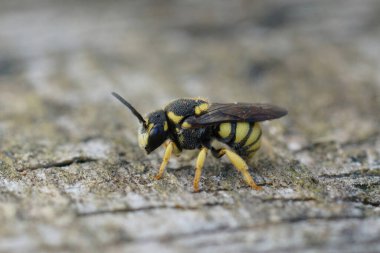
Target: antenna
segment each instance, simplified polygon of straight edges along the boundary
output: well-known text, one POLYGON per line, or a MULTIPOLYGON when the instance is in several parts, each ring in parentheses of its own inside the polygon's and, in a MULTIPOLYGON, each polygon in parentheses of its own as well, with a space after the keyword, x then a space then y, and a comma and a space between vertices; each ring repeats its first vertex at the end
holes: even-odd
POLYGON ((128 107, 131 111, 138 119, 140 123, 142 123, 145 128, 147 127, 146 122, 139 112, 128 102, 122 97, 118 94, 114 92, 112 92, 112 95, 116 98, 127 107, 128 107))

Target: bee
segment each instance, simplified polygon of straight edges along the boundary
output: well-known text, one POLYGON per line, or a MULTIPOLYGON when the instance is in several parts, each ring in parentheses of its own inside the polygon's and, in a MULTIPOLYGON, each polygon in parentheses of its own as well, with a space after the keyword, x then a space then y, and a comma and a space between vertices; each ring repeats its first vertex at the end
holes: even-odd
POLYGON ((195 168, 195 175, 193 183, 194 192, 199 192, 199 184, 204 163, 208 150, 215 158, 220 158, 225 155, 233 165, 242 175, 246 183, 252 188, 259 191, 262 188, 256 184, 249 172, 249 167, 245 160, 249 159, 259 150, 262 131, 259 122, 283 117, 287 114, 287 110, 277 106, 268 104, 248 103, 209 103, 206 99, 196 98, 181 98, 173 101, 168 104, 162 109, 150 113, 144 118, 132 105, 119 95, 113 92, 112 95, 129 108, 139 121, 141 125, 138 134, 138 140, 139 146, 149 154, 163 144, 167 147, 166 148, 163 159, 157 175, 154 178, 161 179, 172 153, 178 155, 184 150, 191 150, 196 149, 200 150, 197 157, 195 168), (213 142, 214 140, 224 143, 229 148, 215 148, 213 142))

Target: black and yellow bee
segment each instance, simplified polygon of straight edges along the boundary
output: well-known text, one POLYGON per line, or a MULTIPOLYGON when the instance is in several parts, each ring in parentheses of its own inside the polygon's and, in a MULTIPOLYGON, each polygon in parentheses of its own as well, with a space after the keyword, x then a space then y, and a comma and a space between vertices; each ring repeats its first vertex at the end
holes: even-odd
POLYGON ((138 135, 138 142, 140 147, 145 150, 148 154, 160 146, 165 143, 166 149, 163 160, 158 173, 155 178, 160 179, 173 152, 178 155, 183 150, 200 149, 197 159, 195 169, 195 176, 193 184, 195 192, 199 191, 199 183, 203 166, 206 156, 209 149, 215 157, 219 158, 226 155, 237 170, 242 173, 245 181, 250 187, 257 190, 262 189, 254 181, 248 171, 249 167, 245 161, 245 159, 252 157, 260 147, 260 142, 262 131, 258 122, 279 118, 287 114, 286 110, 277 106, 266 104, 240 103, 209 103, 207 100, 199 98, 183 98, 175 100, 167 105, 164 109, 158 110, 148 114, 145 120, 135 108, 118 94, 112 93, 116 98, 131 110, 133 114, 137 117, 141 124, 138 135), (224 148, 217 149, 211 145, 214 139, 225 144, 232 149, 224 148))

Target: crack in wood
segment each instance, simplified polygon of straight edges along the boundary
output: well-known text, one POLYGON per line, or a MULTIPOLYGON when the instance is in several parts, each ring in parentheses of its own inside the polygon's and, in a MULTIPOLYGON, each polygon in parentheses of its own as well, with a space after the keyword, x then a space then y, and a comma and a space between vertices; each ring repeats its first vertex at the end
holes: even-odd
POLYGON ((124 213, 131 213, 145 211, 158 210, 165 209, 186 210, 197 210, 208 207, 219 206, 231 206, 231 204, 229 204, 222 202, 216 202, 212 203, 206 203, 201 205, 193 206, 186 206, 177 204, 173 205, 164 205, 148 206, 137 208, 124 207, 124 208, 113 209, 97 210, 89 212, 77 212, 77 216, 79 217, 83 217, 90 216, 107 214, 124 213))
POLYGON ((380 202, 376 202, 370 201, 367 199, 361 199, 358 197, 348 197, 343 199, 350 202, 360 203, 364 205, 369 205, 373 207, 378 207, 380 206, 380 202))
POLYGON ((77 157, 73 157, 73 158, 61 161, 56 161, 34 165, 18 168, 17 167, 17 171, 22 172, 28 170, 45 169, 57 167, 66 167, 71 165, 75 163, 85 163, 98 161, 98 159, 96 159, 89 157, 83 156, 79 156, 77 157))
POLYGON ((379 176, 380 178, 380 169, 372 169, 364 168, 366 169, 355 170, 350 172, 338 174, 322 174, 317 177, 322 178, 328 178, 332 179, 350 177, 357 177, 362 176, 360 177, 367 176, 379 176))
POLYGON ((247 231, 257 229, 263 229, 267 228, 271 226, 277 226, 285 224, 296 224, 304 222, 317 221, 330 221, 355 220, 362 220, 370 217, 353 215, 337 216, 334 215, 330 216, 321 216, 309 217, 305 216, 288 218, 278 221, 260 222, 253 224, 249 224, 233 227, 226 225, 222 225, 216 228, 210 229, 202 229, 194 231, 187 233, 178 233, 170 235, 158 236, 139 238, 134 239, 130 237, 126 238, 122 237, 109 243, 113 245, 127 242, 131 243, 141 244, 139 243, 155 242, 159 241, 165 243, 171 243, 177 240, 187 239, 196 236, 204 236, 219 233, 234 233, 247 231))
POLYGON ((353 186, 362 190, 367 191, 371 189, 369 188, 380 186, 380 179, 379 181, 373 182, 356 183, 353 184, 353 186))
MULTIPOLYGON (((77 212, 77 217, 100 215, 114 213, 114 214, 119 213, 131 213, 145 211, 165 209, 186 210, 197 210, 208 207, 221 206, 227 207, 235 205, 223 202, 214 202, 212 203, 207 203, 199 205, 193 206, 186 206, 177 204, 173 205, 164 205, 148 206, 137 208, 124 207, 124 208, 113 209, 97 210, 89 212, 77 212)), ((258 198, 257 199, 263 202, 273 202, 277 201, 290 202, 302 202, 317 201, 317 199, 311 197, 299 198, 283 198, 285 199, 277 198, 258 198)))
POLYGON ((303 197, 305 198, 299 197, 301 198, 261 198, 259 199, 263 202, 273 202, 277 201, 290 202, 304 202, 315 201, 319 201, 315 198, 311 197, 303 197))
POLYGON ((271 222, 260 222, 256 224, 249 224, 236 227, 224 226, 220 226, 219 228, 207 230, 201 230, 194 232, 188 233, 184 233, 180 234, 180 233, 170 236, 165 236, 165 238, 159 239, 166 242, 173 241, 193 236, 194 235, 203 235, 212 234, 220 232, 234 233, 236 232, 243 231, 260 228, 265 228, 270 226, 274 226, 284 224, 294 224, 309 221, 338 221, 350 219, 361 220, 367 218, 364 216, 357 216, 353 215, 337 216, 331 215, 333 216, 321 216, 309 217, 305 216, 295 217, 284 219, 279 221, 271 222))

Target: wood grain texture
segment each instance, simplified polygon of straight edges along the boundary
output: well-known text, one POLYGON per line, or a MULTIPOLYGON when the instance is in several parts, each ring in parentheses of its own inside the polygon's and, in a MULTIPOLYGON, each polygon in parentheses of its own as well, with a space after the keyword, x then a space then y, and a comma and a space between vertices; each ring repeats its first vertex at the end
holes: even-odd
POLYGON ((0 252, 242 252, 380 252, 380 124, 379 45, 380 37, 378 11, 380 7, 378 1, 364 0, 314 1, 152 1, 55 1, 36 0, 32 1, 1 1, 0 9, 0 252), (164 107, 167 102, 180 97, 206 97, 211 101, 230 103, 235 101, 278 104, 288 109, 289 113, 286 117, 261 125, 266 144, 250 164, 250 172, 264 189, 256 192, 247 187, 239 173, 226 160, 218 161, 208 154, 202 173, 199 193, 192 192, 196 154, 185 152, 181 157, 170 160, 167 170, 160 181, 154 180, 165 149, 161 149, 147 157, 138 147, 136 133, 139 125, 136 118, 109 94, 113 91, 120 93, 143 114, 164 107))

